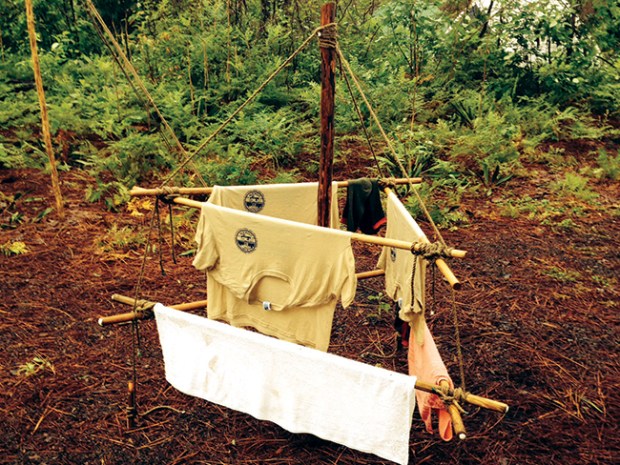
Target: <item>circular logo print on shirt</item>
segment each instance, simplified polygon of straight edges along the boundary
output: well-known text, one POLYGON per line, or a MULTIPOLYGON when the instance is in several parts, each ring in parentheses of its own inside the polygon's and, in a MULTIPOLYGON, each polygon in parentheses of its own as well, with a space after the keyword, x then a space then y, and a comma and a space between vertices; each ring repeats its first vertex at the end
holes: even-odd
POLYGON ((244 199, 244 205, 247 211, 251 212, 256 213, 263 209, 265 202, 265 198, 262 192, 256 190, 252 190, 247 192, 244 199))
POLYGON ((236 234, 235 241, 238 247, 242 252, 247 253, 251 253, 256 249, 257 245, 257 239, 255 234, 251 230, 247 229, 240 229, 236 234))
POLYGON ((390 257, 393 263, 394 262, 396 261, 396 249, 392 247, 391 249, 390 247, 390 257))

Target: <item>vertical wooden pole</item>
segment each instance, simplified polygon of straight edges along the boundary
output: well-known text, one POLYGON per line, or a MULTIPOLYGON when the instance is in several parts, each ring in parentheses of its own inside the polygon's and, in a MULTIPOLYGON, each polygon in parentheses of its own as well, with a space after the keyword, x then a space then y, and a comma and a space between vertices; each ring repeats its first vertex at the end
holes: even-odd
POLYGON ((227 22, 227 54, 226 71, 225 75, 227 84, 231 82, 230 72, 231 56, 231 11, 230 0, 226 0, 227 22))
MULTIPOLYGON (((334 28, 325 29, 320 32, 321 68, 321 140, 318 191, 318 214, 317 225, 326 227, 330 227, 331 188, 333 169, 334 145, 334 115, 336 52, 334 45, 335 38, 334 28)), ((335 22, 336 4, 331 2, 323 5, 321 9, 321 26, 335 22)))
POLYGON ((38 53, 37 49, 35 25, 32 0, 25 0, 27 20, 27 25, 31 50, 35 82, 40 106, 42 125, 42 132, 50 167, 53 193, 55 197, 56 207, 57 212, 60 218, 64 218, 64 210, 63 203, 55 157, 53 151, 46 103, 40 68, 38 53))
POLYGON ((136 405, 136 394, 135 383, 132 381, 128 381, 128 403, 126 408, 127 416, 127 428, 132 429, 136 427, 137 408, 136 405))

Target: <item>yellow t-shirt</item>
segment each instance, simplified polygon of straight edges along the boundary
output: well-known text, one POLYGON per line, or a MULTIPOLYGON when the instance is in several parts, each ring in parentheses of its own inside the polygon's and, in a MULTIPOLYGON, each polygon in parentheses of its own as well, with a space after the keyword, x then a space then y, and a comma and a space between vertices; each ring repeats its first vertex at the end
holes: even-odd
MULTIPOLYGON (((318 183, 308 183, 282 184, 241 186, 215 186, 209 200, 212 204, 249 212, 303 223, 316 225, 318 212, 317 208, 318 188, 318 183)), ((335 228, 339 228, 338 193, 337 183, 333 181, 331 193, 330 225, 335 228)))
MULTIPOLYGON (((377 267, 385 270, 385 288, 388 295, 395 300, 402 299, 399 316, 402 320, 410 323, 415 334, 415 340, 421 344, 424 339, 424 329, 426 325, 424 318, 425 300, 426 262, 422 257, 414 255, 408 250, 384 247, 379 258, 377 267), (414 282, 415 290, 415 299, 413 299, 411 284, 414 260, 416 264, 414 282)), ((391 191, 387 197, 387 220, 386 237, 411 242, 418 242, 427 241, 424 233, 395 194, 391 191)))
POLYGON ((204 203, 196 234, 198 248, 193 264, 198 269, 208 271, 208 317, 214 319, 222 319, 236 325, 251 326, 262 332, 287 340, 326 350, 329 343, 333 315, 338 298, 345 308, 354 300, 357 282, 350 233, 249 213, 204 203))
POLYGON ((226 287, 221 285, 207 273, 208 310, 206 315, 211 319, 225 321, 236 327, 252 327, 267 335, 324 351, 328 350, 334 313, 335 301, 310 307, 297 307, 279 311, 271 310, 265 310, 262 303, 255 303, 251 304, 235 297, 226 287))

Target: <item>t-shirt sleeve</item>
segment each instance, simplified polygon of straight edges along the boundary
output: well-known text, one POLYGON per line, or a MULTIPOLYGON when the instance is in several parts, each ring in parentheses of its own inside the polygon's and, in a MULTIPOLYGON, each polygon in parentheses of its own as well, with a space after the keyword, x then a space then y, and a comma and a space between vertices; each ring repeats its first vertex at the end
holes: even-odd
POLYGON ((197 244, 196 254, 192 263, 195 268, 199 270, 206 270, 212 268, 216 263, 218 258, 217 247, 212 229, 207 218, 207 214, 204 207, 202 207, 200 216, 195 235, 195 241, 197 244))
POLYGON ((375 268, 379 269, 386 270, 386 264, 387 266, 386 259, 387 253, 389 253, 389 249, 386 248, 388 247, 382 247, 382 249, 375 268))
MULTIPOLYGON (((208 202, 214 205, 223 206, 225 206, 225 203, 223 197, 225 197, 224 190, 221 186, 213 186, 213 189, 209 197, 209 198, 208 202)), ((202 214, 201 217, 202 219, 202 214)))
POLYGON ((355 261, 351 247, 349 246, 342 255, 340 266, 338 267, 342 284, 340 295, 341 304, 345 308, 349 306, 353 301, 355 297, 357 285, 357 280, 355 266, 355 261))

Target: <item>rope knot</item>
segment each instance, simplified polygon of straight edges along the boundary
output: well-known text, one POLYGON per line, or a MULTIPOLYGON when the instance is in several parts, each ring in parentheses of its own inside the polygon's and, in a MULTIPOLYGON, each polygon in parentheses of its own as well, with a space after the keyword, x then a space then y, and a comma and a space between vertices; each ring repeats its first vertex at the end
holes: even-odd
POLYGON ((173 198, 179 195, 180 195, 180 190, 178 187, 164 186, 162 188, 163 194, 158 196, 158 199, 164 203, 165 204, 170 204, 173 202, 173 198))
POLYGON ((332 23, 325 26, 317 32, 317 34, 319 41, 319 47, 322 48, 332 49, 336 49, 337 43, 337 34, 336 23, 332 23))
POLYGON ((466 401, 468 396, 469 396, 469 393, 462 388, 455 388, 453 391, 453 395, 455 399, 456 400, 460 402, 466 401))
POLYGON ((452 252, 454 249, 450 247, 444 245, 438 242, 431 243, 423 242, 414 242, 411 246, 411 251, 414 255, 418 255, 430 261, 434 261, 440 258, 445 258, 450 257, 452 252))
POLYGON ((391 177, 393 178, 382 178, 378 180, 379 186, 382 190, 386 188, 390 188, 393 189, 396 187, 395 178, 391 177))
POLYGON ((445 390, 438 387, 433 389, 433 391, 440 399, 444 404, 447 407, 451 405, 455 406, 461 414, 468 413, 461 407, 460 403, 466 400, 466 399, 469 394, 461 388, 454 388, 451 393, 447 389, 445 390))
POLYGON ((165 195, 173 195, 181 193, 178 187, 170 186, 163 186, 162 189, 165 195))

